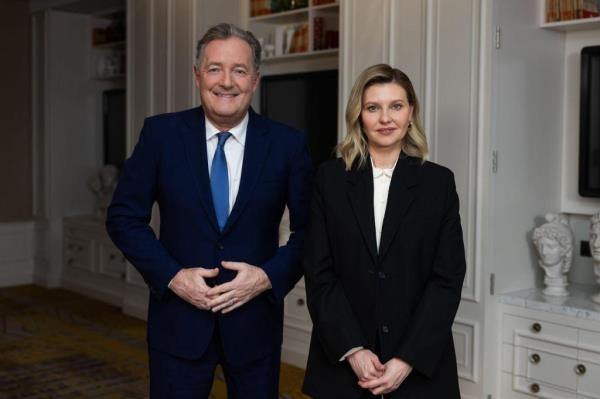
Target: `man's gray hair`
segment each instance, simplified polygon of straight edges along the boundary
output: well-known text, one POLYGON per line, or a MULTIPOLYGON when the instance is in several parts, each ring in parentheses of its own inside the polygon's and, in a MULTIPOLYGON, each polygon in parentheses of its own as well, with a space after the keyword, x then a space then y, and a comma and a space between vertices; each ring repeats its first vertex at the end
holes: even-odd
POLYGON ((199 66, 203 52, 207 44, 215 40, 223 40, 232 37, 236 37, 246 42, 250 47, 253 55, 252 60, 255 71, 258 72, 260 67, 262 50, 260 42, 256 38, 250 31, 246 31, 233 24, 227 23, 221 23, 210 28, 198 42, 196 49, 196 64, 199 66))

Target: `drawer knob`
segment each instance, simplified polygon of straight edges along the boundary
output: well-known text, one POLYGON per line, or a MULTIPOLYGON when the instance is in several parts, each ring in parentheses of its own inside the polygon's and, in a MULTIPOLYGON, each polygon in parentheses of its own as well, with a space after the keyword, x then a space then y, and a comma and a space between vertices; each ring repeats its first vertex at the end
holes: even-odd
POLYGON ((109 255, 109 257, 110 261, 114 261, 116 259, 116 255, 112 253, 109 255))
POLYGON ((536 322, 532 324, 531 328, 534 333, 538 333, 541 332, 542 328, 541 324, 536 322))
POLYGON ((68 258, 67 260, 67 264, 70 265, 74 262, 74 259, 72 258, 68 258))
POLYGON ((533 393, 539 393, 540 389, 540 388, 539 384, 535 383, 534 383, 530 385, 530 391, 533 393))
POLYGON ((541 360, 540 354, 534 353, 530 356, 530 362, 534 364, 538 364, 541 360))
POLYGON ((575 369, 575 373, 578 375, 584 375, 586 373, 586 369, 585 365, 581 364, 578 364, 575 369))
POLYGON ((304 306, 305 302, 303 298, 298 298, 296 302, 297 306, 304 306))

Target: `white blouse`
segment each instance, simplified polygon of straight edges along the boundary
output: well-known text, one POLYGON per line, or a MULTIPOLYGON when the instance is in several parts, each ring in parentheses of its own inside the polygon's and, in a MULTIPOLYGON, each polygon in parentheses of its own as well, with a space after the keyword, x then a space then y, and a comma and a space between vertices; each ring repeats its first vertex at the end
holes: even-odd
POLYGON ((377 248, 379 249, 383 221, 385 214, 387 203, 389 188, 394 169, 396 165, 396 162, 392 168, 376 168, 371 158, 373 174, 374 197, 373 198, 375 227, 377 248))

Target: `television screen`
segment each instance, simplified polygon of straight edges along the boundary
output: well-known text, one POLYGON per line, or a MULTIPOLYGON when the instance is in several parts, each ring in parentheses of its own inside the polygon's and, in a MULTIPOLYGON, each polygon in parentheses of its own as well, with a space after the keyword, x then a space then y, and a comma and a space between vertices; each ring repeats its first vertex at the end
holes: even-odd
POLYGON ((305 73, 280 75, 263 77, 261 83, 261 94, 260 101, 262 114, 274 120, 296 128, 305 132, 314 165, 317 166, 322 162, 333 157, 334 148, 337 142, 338 94, 338 70, 305 73))
POLYGON ((104 142, 104 161, 105 165, 116 165, 120 168, 125 160, 126 156, 126 93, 124 89, 116 89, 114 90, 108 90, 103 92, 103 120, 104 142))
POLYGON ((584 47, 581 53, 581 86, 580 109, 580 140, 579 163, 579 195, 586 197, 600 197, 600 46, 584 47))

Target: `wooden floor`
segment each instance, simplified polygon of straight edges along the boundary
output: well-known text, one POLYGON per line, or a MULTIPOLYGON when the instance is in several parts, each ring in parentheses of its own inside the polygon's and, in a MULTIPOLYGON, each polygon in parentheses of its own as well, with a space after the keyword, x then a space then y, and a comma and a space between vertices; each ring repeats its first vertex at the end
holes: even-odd
MULTIPOLYGON (((146 398, 148 382, 145 330, 146 326, 144 321, 123 315, 119 309, 62 289, 47 289, 34 286, 20 286, 0 289, 0 399, 119 398, 146 398)), ((280 399, 307 398, 299 392, 304 370, 282 363, 280 399)), ((226 398, 226 391, 222 376, 218 372, 211 397, 217 399, 226 398)))

